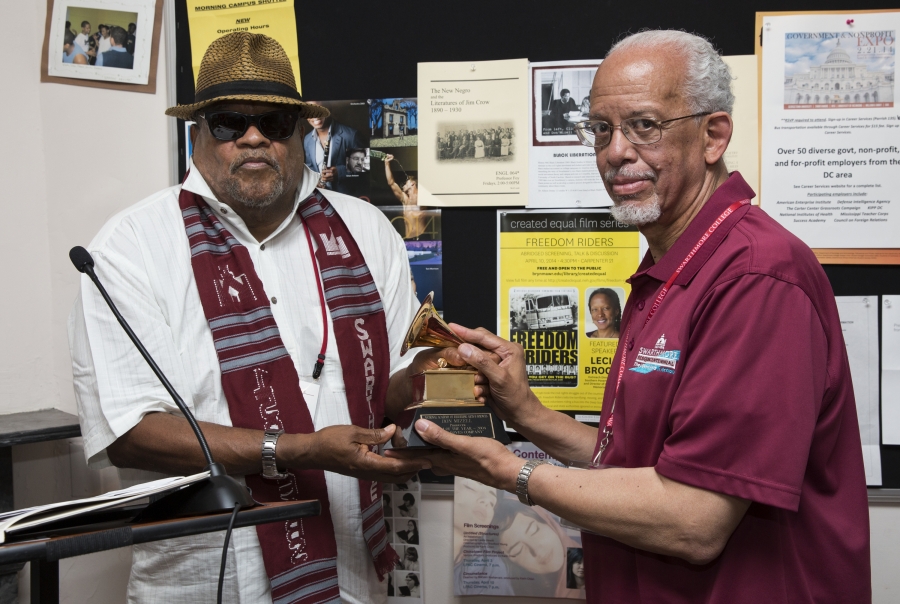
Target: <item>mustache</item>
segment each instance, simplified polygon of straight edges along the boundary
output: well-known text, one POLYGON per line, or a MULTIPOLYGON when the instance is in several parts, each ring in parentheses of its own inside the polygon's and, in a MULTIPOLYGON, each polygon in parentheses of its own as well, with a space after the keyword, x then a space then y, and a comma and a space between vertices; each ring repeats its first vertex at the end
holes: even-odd
POLYGON ((618 168, 611 168, 604 172, 602 176, 605 182, 612 185, 613 180, 619 176, 630 179, 636 179, 656 181, 658 177, 655 171, 651 169, 640 171, 632 170, 627 167, 622 167, 618 168))
POLYGON ((281 167, 279 163, 275 158, 271 157, 264 153, 249 150, 243 152, 236 157, 232 162, 229 169, 231 174, 234 174, 243 164, 249 160, 263 162, 267 164, 278 173, 281 174, 281 167))

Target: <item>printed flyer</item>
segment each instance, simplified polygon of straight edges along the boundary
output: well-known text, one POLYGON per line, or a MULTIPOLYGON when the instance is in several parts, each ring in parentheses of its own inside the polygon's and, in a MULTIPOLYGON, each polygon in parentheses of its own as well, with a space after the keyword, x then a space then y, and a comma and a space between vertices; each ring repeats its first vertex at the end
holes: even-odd
MULTIPOLYGON (((454 596, 482 595, 585 599, 582 543, 580 531, 561 527, 559 517, 539 507, 529 507, 521 504, 515 496, 468 479, 456 477, 454 485, 454 563, 453 574, 454 596)), ((507 446, 511 451, 523 459, 544 459, 556 465, 562 465, 531 443, 517 442, 507 446)))
POLYGON ((900 164, 900 118, 896 105, 895 64, 896 38, 900 28, 900 12, 851 12, 846 13, 762 15, 762 82, 761 205, 768 213, 813 248, 900 248, 900 190, 897 177, 900 164))
POLYGON ((621 316, 630 287, 626 282, 639 265, 642 251, 641 237, 635 228, 613 220, 606 210, 519 210, 498 212, 498 335, 524 346, 530 386, 545 406, 572 414, 580 421, 598 422, 604 389, 620 332, 621 316))
POLYGON ((285 50, 291 62, 297 87, 302 93, 301 85, 296 21, 294 9, 294 0, 237 0, 225 3, 220 0, 187 0, 188 18, 190 33, 193 70, 195 85, 202 57, 212 41, 226 34, 236 31, 246 31, 252 33, 263 34, 277 40, 285 50))
POLYGON ((528 62, 525 58, 513 60, 454 63, 418 63, 419 132, 420 138, 418 159, 421 181, 419 192, 419 206, 525 206, 528 197, 528 62))
POLYGON ((573 129, 574 124, 588 119, 590 110, 590 91, 595 73, 601 60, 563 61, 530 63, 531 85, 531 135, 529 154, 529 207, 581 208, 586 207, 609 207, 612 203, 597 169, 594 150, 581 144, 573 129))

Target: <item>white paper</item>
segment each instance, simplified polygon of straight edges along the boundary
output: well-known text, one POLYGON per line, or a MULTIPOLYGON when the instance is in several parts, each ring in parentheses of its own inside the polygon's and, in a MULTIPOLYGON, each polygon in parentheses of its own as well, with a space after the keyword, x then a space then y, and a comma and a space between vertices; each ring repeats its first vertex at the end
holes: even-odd
POLYGON ((845 296, 836 298, 853 384, 863 451, 867 484, 871 486, 878 486, 882 485, 879 443, 879 382, 878 317, 878 296, 845 296))
POLYGON ((612 204, 596 165, 594 150, 581 144, 572 128, 573 124, 588 117, 588 112, 584 110, 595 73, 601 60, 590 60, 539 62, 530 64, 529 198, 528 208, 569 208, 608 207, 612 204), (567 89, 570 98, 569 109, 574 105, 576 110, 560 114, 563 100, 561 93, 567 89))
POLYGON ((900 191, 897 168, 900 164, 900 116, 895 105, 895 58, 896 36, 900 28, 900 12, 768 16, 763 21, 762 57, 761 198, 762 208, 812 248, 900 248, 900 191))
MULTIPOLYGON (((755 55, 723 56, 722 58, 729 68, 734 79, 732 85, 735 101, 732 114, 734 125, 732 137, 724 156, 726 166, 729 171, 739 171, 746 182, 759 195, 759 135, 757 59, 755 55)), ((758 197, 754 202, 758 203, 758 197)))
POLYGON ((881 378, 882 392, 882 439, 883 444, 895 445, 900 444, 900 296, 895 295, 891 296, 887 295, 882 297, 882 374, 881 378))
POLYGON ((209 470, 194 475, 165 478, 106 493, 98 496, 77 500, 61 502, 12 511, 0 515, 0 544, 5 541, 6 533, 14 530, 18 531, 74 516, 113 507, 141 499, 157 493, 194 483, 209 476, 209 470))
POLYGON ((418 201, 420 206, 460 207, 465 206, 523 206, 527 204, 528 190, 528 63, 526 59, 446 63, 418 63, 419 130, 418 161, 419 170, 418 201))

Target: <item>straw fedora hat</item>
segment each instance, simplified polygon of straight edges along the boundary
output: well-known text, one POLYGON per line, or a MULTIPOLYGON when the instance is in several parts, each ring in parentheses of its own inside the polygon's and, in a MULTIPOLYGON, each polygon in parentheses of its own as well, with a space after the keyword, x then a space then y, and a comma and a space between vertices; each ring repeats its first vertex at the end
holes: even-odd
POLYGON ((169 108, 165 111, 166 115, 188 120, 200 109, 221 101, 234 100, 259 101, 300 107, 300 118, 328 117, 329 112, 326 108, 303 101, 296 85, 291 64, 283 48, 276 40, 264 35, 245 32, 233 32, 214 40, 208 48, 202 60, 197 80, 194 103, 169 108))

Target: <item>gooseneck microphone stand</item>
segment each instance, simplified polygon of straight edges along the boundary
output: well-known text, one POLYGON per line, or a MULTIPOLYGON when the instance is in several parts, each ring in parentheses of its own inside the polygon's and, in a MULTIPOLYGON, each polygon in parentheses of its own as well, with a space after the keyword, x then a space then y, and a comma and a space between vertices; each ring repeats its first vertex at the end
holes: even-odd
POLYGON ((94 272, 94 261, 89 252, 80 245, 70 249, 69 256, 76 269, 88 276, 96 286, 112 312, 133 343, 172 398, 195 434, 207 463, 206 469, 210 472, 209 478, 174 492, 149 505, 141 514, 142 521, 207 514, 234 510, 238 504, 242 510, 257 505, 246 488, 227 474, 224 467, 214 461, 206 439, 191 412, 120 313, 94 272))

